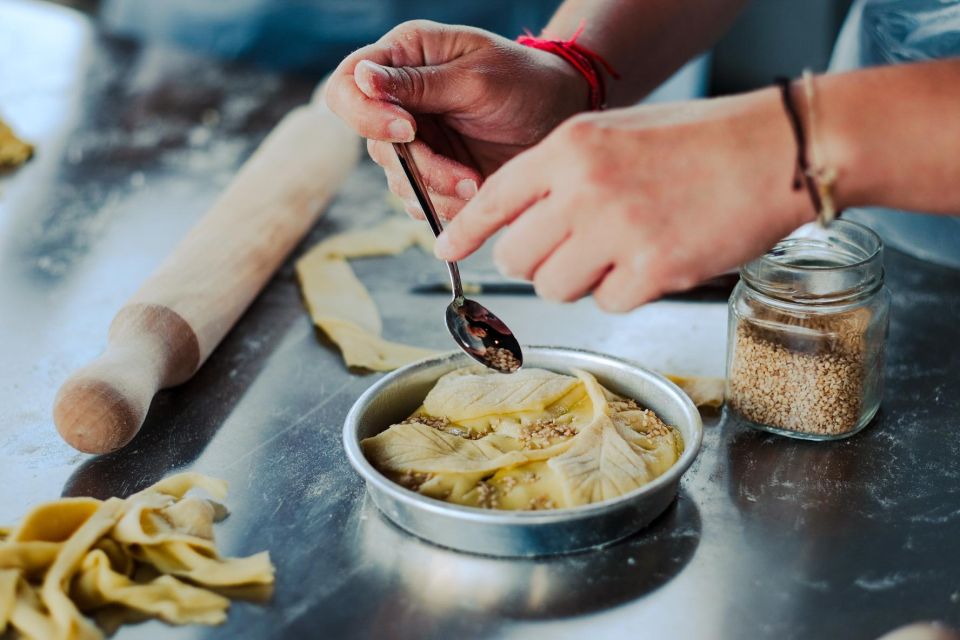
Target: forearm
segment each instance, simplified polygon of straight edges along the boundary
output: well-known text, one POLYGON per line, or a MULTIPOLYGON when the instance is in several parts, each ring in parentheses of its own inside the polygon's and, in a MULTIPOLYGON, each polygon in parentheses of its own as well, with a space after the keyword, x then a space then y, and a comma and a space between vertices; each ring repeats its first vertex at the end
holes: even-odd
POLYGON ((823 164, 837 168, 836 197, 841 207, 874 205, 907 210, 960 215, 960 58, 926 63, 886 67, 820 77, 816 81, 816 105, 819 130, 814 132, 823 149, 823 164))
POLYGON ((608 0, 565 0, 544 30, 549 37, 569 38, 583 21, 585 29, 577 41, 601 54, 621 76, 620 80, 608 82, 608 104, 613 107, 630 105, 647 95, 691 58, 709 48, 724 33, 747 0, 630 0, 623 2, 608 0))

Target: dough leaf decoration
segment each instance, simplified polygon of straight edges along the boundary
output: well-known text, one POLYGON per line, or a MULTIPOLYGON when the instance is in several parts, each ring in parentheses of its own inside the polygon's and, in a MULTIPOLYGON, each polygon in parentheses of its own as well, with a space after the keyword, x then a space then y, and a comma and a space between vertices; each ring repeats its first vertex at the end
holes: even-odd
POLYGON ((447 472, 462 473, 491 472, 503 467, 524 462, 527 458, 519 451, 509 451, 493 436, 472 440, 453 435, 427 425, 414 423, 396 425, 378 435, 363 441, 364 451, 368 458, 375 459, 382 470, 397 472, 441 473, 447 472))
POLYGON ((578 383, 577 378, 561 375, 541 369, 523 369, 509 375, 509 383, 499 375, 491 374, 479 367, 470 367, 441 377, 425 399, 422 407, 428 415, 441 416, 453 421, 469 420, 489 416, 542 411, 572 390, 578 383))
POLYGON ((577 370, 578 377, 584 382, 593 404, 593 418, 589 425, 581 429, 566 452, 549 460, 548 464, 560 477, 568 506, 582 505, 617 497, 648 483, 668 469, 677 459, 676 435, 669 427, 655 426, 659 438, 655 440, 632 427, 630 418, 612 410, 603 389, 592 375, 577 370))
POLYGON ((577 371, 577 378, 539 369, 526 369, 511 375, 497 374, 478 367, 464 367, 440 378, 413 416, 362 442, 365 456, 387 476, 410 489, 440 500, 476 507, 524 510, 571 507, 620 496, 654 479, 676 462, 684 447, 678 431, 664 424, 654 413, 603 388, 590 374, 577 371))

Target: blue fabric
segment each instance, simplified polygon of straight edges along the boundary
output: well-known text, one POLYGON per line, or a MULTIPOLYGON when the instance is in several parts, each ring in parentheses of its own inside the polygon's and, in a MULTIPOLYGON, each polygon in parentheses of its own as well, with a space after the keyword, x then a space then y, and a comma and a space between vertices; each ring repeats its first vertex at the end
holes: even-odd
MULTIPOLYGON (((856 0, 838 40, 831 62, 831 71, 841 71, 864 67, 960 56, 960 0, 856 0)), ((960 269, 960 217, 911 213, 878 208, 850 210, 845 216, 873 227, 889 245, 921 258, 960 269)), ((885 96, 877 95, 876 100, 883 100, 885 96)), ((956 152, 960 155, 960 141, 956 152)))
POLYGON ((448 23, 473 25, 513 38, 527 28, 537 31, 546 23, 560 0, 474 0, 455 2, 436 0, 105 0, 100 15, 105 27, 112 32, 141 39, 171 41, 190 49, 223 58, 249 60, 272 68, 321 74, 329 70, 350 51, 376 40, 394 26, 407 20, 423 18, 448 23))

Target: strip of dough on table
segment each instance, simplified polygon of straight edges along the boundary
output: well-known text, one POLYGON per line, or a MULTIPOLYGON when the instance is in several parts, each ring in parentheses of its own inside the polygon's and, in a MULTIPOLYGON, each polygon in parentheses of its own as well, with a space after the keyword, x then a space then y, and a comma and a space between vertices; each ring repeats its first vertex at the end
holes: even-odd
POLYGON ((351 258, 397 255, 414 246, 419 246, 428 252, 432 251, 433 236, 429 228, 421 222, 395 216, 378 225, 367 229, 349 231, 335 235, 319 243, 296 262, 296 271, 304 300, 313 321, 339 348, 347 365, 378 371, 388 371, 435 353, 431 350, 382 339, 382 320, 376 305, 366 288, 355 275, 347 260, 351 258))

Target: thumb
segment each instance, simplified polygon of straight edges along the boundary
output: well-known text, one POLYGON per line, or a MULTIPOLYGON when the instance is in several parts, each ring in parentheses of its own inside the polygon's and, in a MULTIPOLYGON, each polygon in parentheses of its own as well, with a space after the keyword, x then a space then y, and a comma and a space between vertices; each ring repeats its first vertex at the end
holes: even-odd
POLYGON ((462 89, 466 76, 463 71, 449 64, 417 67, 390 67, 381 65, 368 60, 363 60, 356 65, 354 72, 354 78, 358 88, 371 99, 391 102, 402 106, 411 112, 426 113, 447 113, 465 105, 471 96, 462 89))

